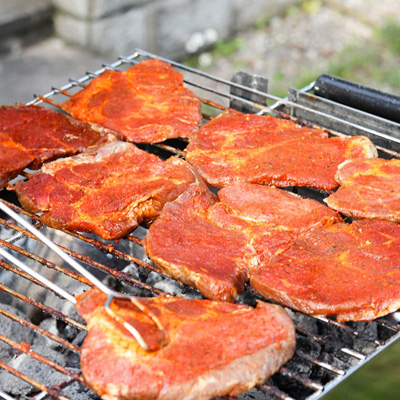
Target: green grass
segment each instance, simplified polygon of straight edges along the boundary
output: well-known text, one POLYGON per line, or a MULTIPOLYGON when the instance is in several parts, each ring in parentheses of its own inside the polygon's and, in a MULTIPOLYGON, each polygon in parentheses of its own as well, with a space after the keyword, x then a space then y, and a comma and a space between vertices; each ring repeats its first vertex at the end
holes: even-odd
POLYGON ((400 341, 397 341, 382 353, 374 358, 368 363, 335 388, 322 399, 326 400, 400 400, 400 341))

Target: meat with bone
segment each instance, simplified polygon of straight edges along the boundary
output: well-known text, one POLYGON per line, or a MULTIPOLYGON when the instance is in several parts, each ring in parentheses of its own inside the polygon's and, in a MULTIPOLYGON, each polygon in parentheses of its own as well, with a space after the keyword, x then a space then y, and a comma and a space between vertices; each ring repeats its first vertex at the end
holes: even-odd
POLYGON ((325 131, 302 127, 289 120, 257 115, 233 113, 225 113, 202 126, 196 134, 190 138, 190 142, 186 150, 186 159, 197 168, 202 176, 211 186, 220 187, 239 182, 246 182, 283 187, 292 186, 304 186, 329 191, 335 189, 338 185, 334 178, 338 165, 346 159, 359 157, 370 158, 377 156, 376 149, 368 138, 362 136, 352 137, 337 137, 329 138, 325 131))
POLYGON ((108 400, 125 399, 165 399, 206 399, 223 396, 237 396, 264 381, 292 357, 295 347, 295 331, 293 323, 286 312, 280 306, 259 302, 256 308, 243 305, 205 300, 194 300, 165 296, 153 298, 139 298, 140 302, 158 318, 166 331, 162 334, 155 326, 151 319, 127 300, 114 300, 111 306, 114 312, 134 326, 147 342, 167 340, 163 348, 148 353, 140 347, 131 334, 108 315, 103 306, 107 296, 96 290, 91 290, 79 296, 76 308, 87 322, 89 331, 81 349, 81 361, 82 373, 88 386, 103 398, 108 400))
POLYGON ((339 167, 335 177, 337 181, 340 185, 339 189, 324 200, 328 206, 338 211, 347 216, 354 218, 372 218, 389 220, 396 222, 400 222, 400 160, 396 159, 388 160, 378 158, 376 159, 360 159, 348 160, 342 163, 339 167))
POLYGON ((125 71, 106 71, 89 83, 87 87, 71 96, 61 107, 66 111, 80 120, 92 122, 113 130, 122 134, 125 140, 137 143, 157 143, 168 139, 180 137, 188 138, 197 130, 202 118, 200 101, 193 92, 183 86, 183 76, 172 68, 170 64, 157 60, 145 60, 125 71))
POLYGON ((371 320, 395 311, 400 308, 400 226, 392 222, 380 220, 359 220, 351 224, 341 223, 317 229, 303 234, 287 249, 270 262, 265 263, 256 270, 252 271, 250 280, 253 287, 263 296, 307 314, 326 316, 337 316, 338 321, 359 320, 371 320))
POLYGON ((247 183, 228 186, 218 192, 219 200, 206 189, 194 185, 176 200, 166 205, 159 219, 150 227, 145 243, 145 250, 150 259, 167 274, 190 286, 195 287, 208 298, 217 300, 234 301, 248 279, 249 270, 255 267, 260 262, 283 250, 302 232, 341 221, 340 215, 314 200, 305 199, 280 189, 247 183))
POLYGON ((0 106, 0 188, 4 187, 8 181, 14 178, 26 167, 36 169, 44 162, 59 157, 63 157, 79 153, 92 146, 98 145, 116 139, 113 135, 101 130, 93 128, 90 124, 77 121, 58 112, 37 106, 14 105, 16 106, 0 106))
POLYGON ((115 141, 92 149, 79 155, 48 163, 28 181, 18 181, 16 187, 17 195, 23 207, 32 212, 43 212, 40 218, 46 224, 55 228, 95 233, 105 239, 117 239, 127 234, 142 222, 148 223, 153 221, 161 211, 165 203, 178 197, 196 178, 191 169, 184 161, 173 157, 164 162, 156 156, 143 151, 130 143, 115 141))

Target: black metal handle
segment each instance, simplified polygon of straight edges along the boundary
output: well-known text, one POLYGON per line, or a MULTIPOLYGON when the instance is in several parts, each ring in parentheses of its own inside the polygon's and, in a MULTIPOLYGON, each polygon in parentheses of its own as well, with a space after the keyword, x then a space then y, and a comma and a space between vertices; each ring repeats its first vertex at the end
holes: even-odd
POLYGON ((400 123, 400 97, 386 93, 349 81, 333 76, 326 74, 322 74, 316 81, 314 87, 314 93, 319 96, 339 103, 345 105, 385 118, 392 121, 400 123))

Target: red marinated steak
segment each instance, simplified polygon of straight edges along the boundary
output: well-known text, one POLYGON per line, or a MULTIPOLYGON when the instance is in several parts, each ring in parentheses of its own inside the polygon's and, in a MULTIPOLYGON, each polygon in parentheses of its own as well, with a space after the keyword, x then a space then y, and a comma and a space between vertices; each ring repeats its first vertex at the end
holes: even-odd
POLYGON ((384 219, 396 222, 400 222, 400 160, 396 159, 388 160, 379 158, 375 159, 360 159, 348 160, 340 165, 335 177, 337 181, 341 185, 339 189, 324 200, 328 206, 338 211, 347 216, 354 218, 369 218, 384 219))
POLYGON ((141 303, 157 317, 165 329, 167 338, 155 326, 151 319, 127 300, 113 300, 112 310, 136 328, 147 343, 167 340, 165 346, 158 350, 149 352, 142 349, 131 335, 104 310, 105 295, 96 290, 91 290, 79 296, 76 308, 87 322, 89 331, 81 350, 81 365, 83 377, 90 388, 104 399, 145 400, 176 400, 191 399, 202 400, 225 396, 237 396, 263 382, 293 356, 295 348, 295 328, 287 313, 280 306, 259 302, 256 308, 235 304, 205 300, 192 300, 175 297, 137 298, 141 303))
POLYGON ((233 183, 246 182, 283 187, 292 186, 305 186, 329 191, 339 186, 334 178, 338 165, 346 159, 358 157, 369 158, 377 156, 376 149, 368 138, 362 136, 352 137, 337 137, 329 138, 327 133, 321 130, 302 127, 289 120, 257 115, 233 113, 225 113, 202 126, 197 133, 190 138, 190 142, 186 150, 186 159, 197 168, 202 176, 211 186, 222 187, 233 183))
POLYGON ((200 101, 193 92, 183 86, 183 76, 172 68, 171 64, 158 60, 144 60, 126 71, 106 71, 89 83, 87 87, 71 96, 61 107, 66 111, 78 119, 95 123, 113 130, 123 135, 125 140, 137 143, 154 143, 177 137, 189 137, 197 130, 202 118, 200 101))
POLYGON ((250 270, 263 261, 280 252, 302 232, 341 221, 340 215, 314 200, 305 199, 281 189, 246 183, 228 186, 218 192, 219 200, 205 188, 194 185, 176 200, 166 205, 159 219, 150 227, 145 243, 145 250, 150 259, 167 274, 188 285, 196 288, 207 298, 218 300, 234 301, 248 279, 250 270))
POLYGON ((48 163, 28 181, 18 181, 16 187, 17 195, 23 207, 32 212, 43 212, 40 219, 46 224, 55 228, 95 233, 105 239, 117 239, 127 234, 142 222, 152 222, 158 215, 166 202, 174 200, 195 180, 192 170, 183 160, 172 157, 166 161, 139 149, 133 144, 116 141, 92 149, 79 155, 48 163))
POLYGON ((349 224, 341 223, 317 229, 303 234, 287 249, 270 262, 263 265, 251 273, 251 284, 261 295, 307 314, 326 316, 337 316, 338 321, 359 320, 371 320, 400 309, 400 226, 393 222, 378 220, 360 220, 349 224))
POLYGON ((38 106, 14 105, 16 106, 0 106, 0 188, 4 187, 8 181, 14 178, 26 167, 36 169, 45 161, 78 153, 92 146, 98 145, 116 138, 112 135, 94 128, 89 124, 77 121, 58 112, 38 106))

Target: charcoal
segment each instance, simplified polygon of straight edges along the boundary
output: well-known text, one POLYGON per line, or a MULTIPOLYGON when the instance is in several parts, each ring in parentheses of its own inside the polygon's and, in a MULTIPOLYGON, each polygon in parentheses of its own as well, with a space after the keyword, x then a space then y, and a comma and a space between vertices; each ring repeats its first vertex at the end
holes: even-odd
MULTIPOLYGON (((0 315, 0 333, 4 336, 18 343, 23 342, 31 344, 33 339, 33 333, 31 329, 20 324, 1 314, 0 315)), ((0 360, 6 362, 14 356, 14 349, 10 346, 4 342, 0 341, 0 360)), ((0 309, 8 312, 24 320, 29 321, 28 317, 22 312, 18 310, 14 307, 6 304, 0 304, 0 309)))
MULTIPOLYGON (((63 374, 44 364, 32 358, 27 354, 24 353, 14 357, 10 362, 9 365, 24 374, 46 386, 51 386, 59 384, 67 380, 67 377, 63 374)), ((0 373, 0 381, 2 384, 2 390, 11 395, 17 396, 21 396, 29 394, 33 388, 30 384, 18 378, 5 370, 0 373)), ((56 363, 62 366, 65 366, 65 359, 63 355, 46 346, 36 345, 30 349, 36 352, 56 363)))
POLYGON ((180 283, 174 280, 153 272, 151 272, 148 277, 146 283, 150 285, 167 293, 174 295, 181 295, 185 294, 185 298, 189 298, 193 299, 202 297, 198 291, 180 283))
POLYGON ((100 397, 94 393, 86 387, 76 382, 73 382, 73 383, 62 390, 62 394, 68 398, 76 400, 100 400, 100 397))
MULTIPOLYGON (((60 334, 59 330, 57 326, 57 321, 53 318, 48 318, 44 320, 39 324, 40 328, 56 336, 60 336, 60 334)), ((41 334, 37 334, 33 340, 33 345, 40 345, 49 347, 55 349, 57 349, 60 345, 56 342, 52 340, 41 334)))

